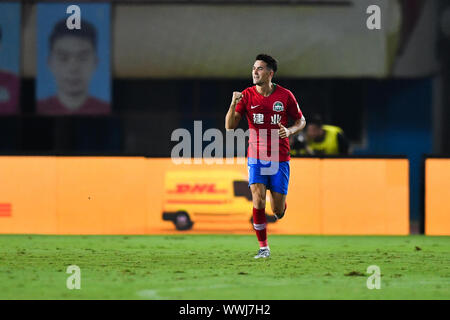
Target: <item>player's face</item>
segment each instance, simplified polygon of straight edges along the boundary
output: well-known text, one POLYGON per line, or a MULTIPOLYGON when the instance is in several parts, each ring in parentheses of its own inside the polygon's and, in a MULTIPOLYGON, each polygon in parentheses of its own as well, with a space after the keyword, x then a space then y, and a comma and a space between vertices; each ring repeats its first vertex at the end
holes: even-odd
POLYGON ((273 71, 268 68, 266 62, 260 60, 256 60, 253 66, 252 70, 253 84, 258 85, 263 85, 269 82, 270 81, 273 74, 273 71))
POLYGON ((89 40, 72 36, 65 36, 55 40, 49 59, 49 66, 54 76, 58 90, 69 95, 74 95, 87 94, 90 81, 93 73, 97 65, 97 58, 95 50, 92 44, 89 40))
POLYGON ((320 138, 322 133, 322 129, 318 126, 314 124, 310 125, 308 125, 306 129, 307 139, 310 140, 316 140, 320 138))

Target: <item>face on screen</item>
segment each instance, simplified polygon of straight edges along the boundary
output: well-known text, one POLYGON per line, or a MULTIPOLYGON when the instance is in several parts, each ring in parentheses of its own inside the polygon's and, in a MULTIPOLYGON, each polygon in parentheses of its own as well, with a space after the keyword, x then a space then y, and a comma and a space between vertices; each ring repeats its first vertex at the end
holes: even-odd
POLYGON ((55 40, 49 59, 49 66, 54 76, 58 90, 69 95, 75 95, 86 94, 88 90, 90 81, 97 65, 97 58, 94 46, 89 40, 80 37, 68 36, 64 36, 55 40))

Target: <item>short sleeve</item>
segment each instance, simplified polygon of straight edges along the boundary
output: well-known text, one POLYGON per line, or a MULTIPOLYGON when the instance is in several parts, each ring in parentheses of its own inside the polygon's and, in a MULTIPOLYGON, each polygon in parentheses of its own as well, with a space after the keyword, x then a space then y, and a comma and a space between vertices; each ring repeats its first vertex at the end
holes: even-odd
POLYGON ((303 116, 302 112, 297 101, 292 93, 292 92, 289 91, 288 99, 287 104, 287 114, 296 121, 297 120, 301 119, 303 116))
POLYGON ((246 92, 242 92, 243 96, 241 100, 240 100, 236 106, 235 111, 239 113, 242 117, 246 114, 247 99, 247 95, 246 92))

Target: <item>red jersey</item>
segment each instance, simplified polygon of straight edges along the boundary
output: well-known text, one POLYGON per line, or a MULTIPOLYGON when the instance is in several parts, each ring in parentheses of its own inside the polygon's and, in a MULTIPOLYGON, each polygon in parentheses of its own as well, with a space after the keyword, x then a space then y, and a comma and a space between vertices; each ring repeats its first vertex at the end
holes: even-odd
POLYGON ((54 115, 101 115, 110 113, 110 107, 109 103, 100 100, 91 96, 87 98, 83 105, 79 108, 75 110, 71 110, 65 107, 59 100, 57 96, 53 96, 46 99, 38 101, 37 110, 39 114, 54 115))
MULTIPOLYGON (((272 152, 276 152, 275 147, 272 148, 271 137, 271 130, 279 130, 278 123, 281 123, 284 127, 288 127, 288 116, 295 121, 302 118, 302 113, 296 100, 292 92, 279 85, 274 84, 274 90, 267 98, 257 92, 256 86, 249 87, 242 92, 243 97, 237 105, 235 111, 239 113, 242 117, 246 116, 248 121, 250 131, 249 146, 247 156, 253 158, 264 160, 275 160, 271 157, 272 152)), ((290 161, 290 151, 289 138, 280 139, 277 132, 278 141, 279 157, 278 161, 290 161)))

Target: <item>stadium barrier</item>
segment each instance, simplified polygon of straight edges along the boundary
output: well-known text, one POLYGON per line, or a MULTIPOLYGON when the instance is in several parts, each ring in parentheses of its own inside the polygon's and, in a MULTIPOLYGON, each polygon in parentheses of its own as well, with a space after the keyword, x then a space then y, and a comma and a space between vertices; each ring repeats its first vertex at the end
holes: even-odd
POLYGON ((450 235, 450 158, 427 158, 425 161, 425 235, 450 235))
MULTIPOLYGON (((247 168, 245 164, 229 164, 175 165, 169 158, 119 157, 5 156, 0 158, 0 233, 16 234, 135 234, 212 233, 253 233, 250 222, 252 206, 247 187, 247 168), (177 230, 175 221, 180 222, 181 230, 186 219, 194 224, 191 229, 184 231, 177 230)), ((408 159, 341 159, 299 158, 291 160, 291 173, 288 198, 288 212, 282 220, 268 224, 269 234, 409 235, 409 206, 408 159)), ((269 215, 271 211, 269 200, 267 206, 269 215)))

